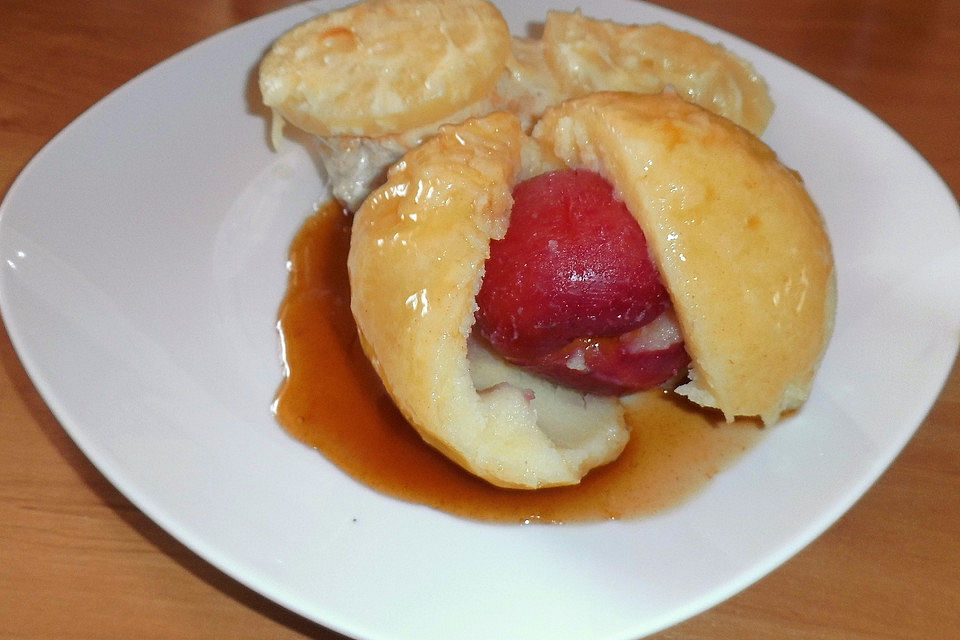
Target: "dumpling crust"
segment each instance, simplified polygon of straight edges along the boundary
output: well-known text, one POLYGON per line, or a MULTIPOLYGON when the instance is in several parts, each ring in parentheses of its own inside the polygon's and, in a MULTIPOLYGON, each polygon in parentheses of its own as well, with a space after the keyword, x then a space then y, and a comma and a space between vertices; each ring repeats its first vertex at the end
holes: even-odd
POLYGON ((512 205, 511 191, 520 174, 527 139, 516 116, 502 112, 442 128, 439 134, 411 152, 391 168, 386 184, 372 193, 355 215, 348 261, 352 309, 364 349, 399 409, 426 441, 472 473, 500 486, 526 488, 576 483, 590 469, 618 456, 628 437, 618 400, 611 398, 591 398, 575 392, 497 371, 499 359, 483 351, 467 357, 480 346, 470 339, 477 296, 491 240, 504 237, 512 205), (551 414, 567 418, 580 412, 576 425, 550 419, 551 414), (559 405, 561 409, 537 406, 542 401, 559 405))
POLYGON ((700 404, 717 407, 727 416, 760 416, 767 424, 776 421, 783 411, 798 407, 808 396, 812 379, 832 330, 836 294, 832 254, 823 221, 797 174, 780 164, 773 152, 749 132, 673 95, 644 96, 625 93, 598 93, 549 109, 532 134, 570 167, 586 167, 606 176, 645 232, 652 256, 671 295, 692 363, 689 383, 676 390, 700 404))
POLYGON ((543 37, 547 60, 559 78, 562 87, 569 97, 577 97, 598 91, 629 91, 646 94, 659 93, 669 86, 687 100, 729 119, 760 136, 774 108, 766 84, 749 63, 718 45, 712 44, 695 35, 660 24, 640 25, 625 25, 585 17, 578 12, 569 13, 552 11, 548 14, 543 37))
POLYGON ((504 70, 510 47, 510 35, 504 19, 494 6, 482 0, 370 0, 317 17, 282 35, 260 65, 260 87, 265 103, 294 125, 310 133, 323 136, 359 136, 374 137, 401 133, 443 121, 488 97, 504 70))

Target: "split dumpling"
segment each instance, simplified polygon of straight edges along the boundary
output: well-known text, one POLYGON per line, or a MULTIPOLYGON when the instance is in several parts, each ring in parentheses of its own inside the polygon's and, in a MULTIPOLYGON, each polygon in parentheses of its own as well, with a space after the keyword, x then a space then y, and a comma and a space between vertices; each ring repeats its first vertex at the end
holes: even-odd
POLYGON ((529 137, 514 114, 499 113, 441 128, 440 133, 403 157, 355 215, 349 260, 353 310, 363 347, 398 407, 425 440, 473 473, 501 486, 529 488, 575 483, 592 468, 617 457, 629 437, 618 398, 583 394, 547 383, 506 364, 471 337, 478 292, 491 240, 503 237, 509 223, 513 187, 519 180, 556 168, 586 168, 605 176, 640 225, 671 297, 692 361, 689 380, 676 390, 697 403, 718 408, 727 416, 759 416, 769 424, 804 401, 831 330, 835 299, 832 256, 820 216, 796 174, 783 166, 765 145, 740 127, 676 96, 598 93, 548 109, 529 137))

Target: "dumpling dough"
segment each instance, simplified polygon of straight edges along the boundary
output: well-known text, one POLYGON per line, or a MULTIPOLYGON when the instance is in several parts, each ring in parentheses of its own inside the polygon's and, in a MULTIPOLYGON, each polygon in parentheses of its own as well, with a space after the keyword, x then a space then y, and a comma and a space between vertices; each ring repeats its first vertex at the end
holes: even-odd
POLYGON ((588 396, 544 382, 508 366, 470 339, 479 288, 491 240, 504 236, 508 225, 514 184, 527 171, 539 172, 538 155, 515 116, 502 112, 446 127, 391 168, 386 184, 372 193, 355 215, 348 261, 353 311, 363 348, 402 413, 427 442, 476 475, 503 487, 531 488, 576 483, 589 469, 618 457, 629 436, 618 399, 588 396))
POLYGON ((669 87, 685 99, 731 120, 760 136, 774 110, 766 84, 749 63, 718 45, 712 44, 695 35, 660 24, 626 25, 584 17, 579 11, 571 13, 552 11, 548 14, 543 36, 546 60, 555 73, 565 97, 580 97, 596 91, 628 91, 654 95, 669 87))
POLYGON ((510 48, 510 35, 505 22, 496 7, 482 0, 369 0, 344 9, 324 14, 289 31, 275 43, 260 66, 260 86, 265 104, 279 112, 281 116, 303 130, 321 136, 390 136, 446 121, 453 115, 487 98, 501 76, 510 48))
POLYGON ((622 93, 597 93, 548 110, 532 134, 568 166, 592 169, 610 181, 644 231, 652 257, 669 291, 691 360, 690 381, 675 390, 699 404, 719 408, 729 420, 736 416, 760 416, 767 425, 778 420, 782 412, 799 407, 809 395, 812 380, 832 331, 836 299, 833 259, 824 224, 799 175, 783 166, 767 146, 743 129, 673 95, 646 96, 622 93))
POLYGON ((503 17, 493 5, 482 0, 371 0, 319 16, 294 28, 277 40, 259 66, 259 84, 264 103, 273 110, 273 145, 279 147, 284 120, 317 137, 317 150, 335 197, 353 211, 373 188, 382 183, 386 168, 428 136, 435 134, 441 124, 489 113, 502 103, 495 90, 504 75, 511 48, 511 37, 503 17))

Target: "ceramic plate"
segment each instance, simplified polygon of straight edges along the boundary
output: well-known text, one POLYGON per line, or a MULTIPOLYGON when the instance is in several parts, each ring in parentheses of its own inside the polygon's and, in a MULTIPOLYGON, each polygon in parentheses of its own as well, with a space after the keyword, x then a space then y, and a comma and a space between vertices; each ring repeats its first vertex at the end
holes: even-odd
MULTIPOLYGON (((709 26, 639 2, 604 0, 592 4, 591 15, 630 23, 662 21, 718 41, 752 61, 768 80, 778 108, 764 138, 788 165, 801 171, 826 220, 834 245, 840 293, 836 330, 808 404, 681 508, 646 519, 563 526, 483 524, 386 497, 352 481, 314 451, 289 438, 275 423, 269 407, 282 374, 274 320, 286 283, 286 250, 303 219, 327 194, 308 155, 295 143, 273 154, 252 80, 258 60, 273 39, 294 24, 333 7, 332 3, 303 4, 238 26, 177 55, 111 94, 50 141, 13 184, 0 211, 0 302, 12 341, 35 384, 61 423, 105 476, 157 523, 226 573, 291 609, 351 637, 396 640, 519 637, 533 639, 635 639, 704 610, 769 572, 817 536, 861 496, 911 436, 937 396, 956 354, 960 325, 960 214, 947 188, 921 157, 883 123, 845 96, 790 64, 709 26)), ((563 1, 514 3, 503 10, 515 34, 542 20, 548 7, 576 8, 563 1)))

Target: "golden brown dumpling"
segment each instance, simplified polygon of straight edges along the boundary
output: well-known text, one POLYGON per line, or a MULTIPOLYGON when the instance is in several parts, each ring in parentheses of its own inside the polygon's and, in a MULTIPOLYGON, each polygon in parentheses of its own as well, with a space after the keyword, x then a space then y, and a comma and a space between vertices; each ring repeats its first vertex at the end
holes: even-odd
POLYGON ((471 337, 478 293, 491 241, 506 234, 512 203, 511 190, 519 180, 557 168, 586 168, 604 175, 643 229, 652 257, 669 292, 691 361, 689 379, 675 390, 698 404, 719 408, 727 417, 758 416, 768 424, 804 402, 831 332, 836 296, 832 255, 822 220, 797 174, 780 164, 773 152, 746 130, 676 96, 607 92, 572 100, 548 110, 528 138, 515 115, 500 113, 441 128, 439 135, 405 155, 355 215, 348 263, 354 315, 364 349, 400 410, 425 440, 472 473, 500 486, 528 488, 577 483, 590 469, 618 457, 628 437, 619 400, 558 387, 512 367, 471 337))
POLYGON ((784 411, 799 407, 808 397, 812 380, 832 330, 836 292, 832 254, 823 221, 798 175, 781 164, 773 152, 753 135, 725 119, 671 95, 649 96, 621 93, 596 93, 549 110, 536 126, 533 136, 570 167, 586 167, 605 176, 643 229, 651 253, 671 297, 691 360, 690 381, 676 390, 698 404, 719 408, 728 418, 759 415, 766 423, 775 422, 784 411))
POLYGON ((512 41, 506 24, 496 7, 483 0, 370 0, 317 17, 290 30, 276 42, 260 64, 259 83, 264 103, 273 110, 273 145, 279 147, 284 120, 315 137, 316 149, 335 197, 354 211, 374 186, 382 183, 386 168, 444 124, 487 113, 500 104, 494 89, 504 76, 512 41))
POLYGON ((712 44, 695 35, 660 24, 642 25, 625 25, 585 17, 578 12, 569 13, 552 11, 548 15, 543 36, 546 59, 557 75, 562 89, 567 97, 577 97, 598 91, 628 91, 654 95, 670 87, 685 99, 729 119, 760 136, 774 110, 766 85, 750 64, 718 45, 712 44))
POLYGON ((402 413, 428 442, 474 474, 500 486, 527 488, 576 483, 590 469, 618 456, 629 437, 617 399, 592 397, 553 385, 505 365, 470 337, 481 279, 491 240, 505 235, 512 204, 511 190, 521 173, 522 157, 536 166, 536 156, 515 115, 499 113, 441 129, 439 134, 408 154, 390 170, 387 183, 372 193, 355 215, 348 263, 352 296, 351 305, 364 350, 402 413))
POLYGON ((390 136, 442 122, 488 97, 502 74, 510 47, 510 35, 506 24, 496 7, 482 0, 368 0, 348 8, 324 14, 289 31, 276 42, 260 66, 260 86, 265 104, 302 130, 322 136, 390 136))

